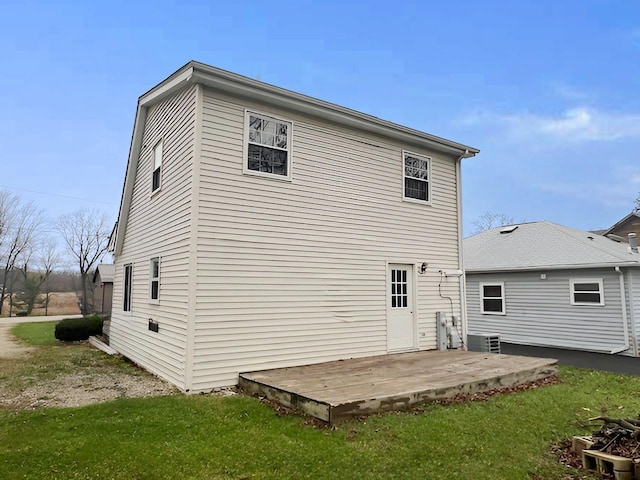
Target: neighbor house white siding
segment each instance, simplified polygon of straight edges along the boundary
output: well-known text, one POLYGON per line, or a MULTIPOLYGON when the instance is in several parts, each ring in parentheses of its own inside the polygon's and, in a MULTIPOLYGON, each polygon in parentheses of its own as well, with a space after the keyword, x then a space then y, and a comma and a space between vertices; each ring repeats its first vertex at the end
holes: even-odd
POLYGON ((116 258, 116 278, 114 292, 110 343, 120 353, 184 389, 187 322, 188 276, 190 225, 190 210, 195 129, 194 124, 195 115, 196 87, 190 86, 150 108, 145 122, 142 146, 135 178, 135 183, 122 251, 116 258), (160 271, 160 298, 157 305, 149 301, 150 258, 161 256, 160 271), (153 148, 161 139, 163 143, 162 179, 160 191, 151 192, 153 148), (133 264, 133 285, 132 312, 123 312, 123 268, 125 264, 133 264), (148 330, 149 318, 159 323, 158 333, 148 330))
POLYGON ((205 90, 198 203, 196 309, 192 392, 236 383, 239 372, 386 353, 386 282, 387 262, 428 264, 427 274, 417 276, 417 335, 420 349, 435 349, 435 314, 441 310, 460 315, 460 299, 458 278, 443 278, 439 270, 458 270, 458 221, 455 158, 408 145, 351 131, 266 106, 219 95, 211 90, 205 90), (280 181, 243 174, 243 133, 245 107, 293 122, 292 182, 280 181), (402 157, 403 148, 432 157, 432 206, 403 202, 402 157))
MULTIPOLYGON (((481 274, 467 273, 466 278, 467 313, 469 333, 500 333, 501 341, 518 344, 576 349, 609 353, 624 346, 623 310, 618 273, 612 268, 607 269, 555 270, 545 270, 529 272, 481 274), (588 279, 601 278, 604 284, 604 306, 571 305, 570 279, 588 279), (504 282, 506 315, 481 314, 480 309, 480 283, 504 282), (546 279, 541 279, 541 274, 546 275, 546 279)), ((631 349, 621 354, 632 355, 631 349)), ((631 318, 628 325, 631 334, 631 318)))

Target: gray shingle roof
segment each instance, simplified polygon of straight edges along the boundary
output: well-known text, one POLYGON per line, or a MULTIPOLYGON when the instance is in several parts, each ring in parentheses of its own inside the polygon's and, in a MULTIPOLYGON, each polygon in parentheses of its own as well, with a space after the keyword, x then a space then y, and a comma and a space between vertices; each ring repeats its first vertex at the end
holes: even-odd
POLYGON ((627 244, 618 242, 599 235, 559 225, 546 221, 519 224, 512 233, 499 233, 506 227, 498 227, 467 238, 463 242, 465 270, 469 272, 480 271, 519 270, 542 268, 581 268, 618 265, 640 265, 640 254, 630 252, 627 244))
POLYGON ((100 273, 100 278, 103 283, 113 283, 115 275, 115 265, 111 264, 99 264, 94 275, 93 280, 95 283, 98 272, 100 273))

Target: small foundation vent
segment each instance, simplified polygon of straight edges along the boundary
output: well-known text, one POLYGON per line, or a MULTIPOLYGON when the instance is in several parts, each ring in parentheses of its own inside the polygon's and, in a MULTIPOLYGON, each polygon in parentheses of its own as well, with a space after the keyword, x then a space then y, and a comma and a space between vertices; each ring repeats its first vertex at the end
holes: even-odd
POLYGON ((500 336, 497 334, 467 334, 467 340, 468 350, 471 351, 493 353, 500 354, 500 336))

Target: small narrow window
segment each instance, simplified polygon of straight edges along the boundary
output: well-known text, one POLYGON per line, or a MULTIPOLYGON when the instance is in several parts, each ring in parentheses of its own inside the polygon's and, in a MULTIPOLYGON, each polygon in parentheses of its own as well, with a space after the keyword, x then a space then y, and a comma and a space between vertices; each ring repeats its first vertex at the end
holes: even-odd
POLYGON ((570 279, 571 293, 571 305, 577 305, 604 306, 604 302, 603 279, 570 279))
POLYGON ((416 201, 423 203, 429 203, 431 199, 430 184, 430 168, 431 158, 414 154, 407 152, 403 152, 403 170, 404 192, 403 197, 405 200, 416 201))
POLYGON ((481 313, 486 314, 506 315, 505 306, 504 283, 480 283, 480 293, 481 313))
POLYGON ((245 136, 246 150, 243 171, 248 173, 287 179, 291 179, 291 149, 292 123, 264 115, 247 111, 245 121, 245 136))
POLYGON ((123 311, 127 312, 131 312, 132 287, 132 271, 133 265, 129 264, 124 266, 123 299, 123 311))
POLYGON ((162 148, 163 150, 162 140, 156 144, 153 150, 153 162, 152 185, 152 193, 160 189, 161 183, 162 156, 162 148))
POLYGON ((157 302, 159 299, 159 292, 160 270, 160 257, 150 259, 150 274, 149 293, 149 297, 151 301, 157 302))

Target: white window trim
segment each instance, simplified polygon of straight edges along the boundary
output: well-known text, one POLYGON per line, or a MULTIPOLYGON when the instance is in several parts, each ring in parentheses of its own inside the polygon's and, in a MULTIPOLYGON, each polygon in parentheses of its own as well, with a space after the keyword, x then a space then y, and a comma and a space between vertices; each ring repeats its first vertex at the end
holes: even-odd
POLYGON ((161 256, 157 256, 150 258, 149 263, 149 280, 148 299, 149 303, 154 304, 160 304, 160 290, 161 268, 161 256), (152 282, 157 280, 158 284, 158 298, 154 299, 151 297, 152 293, 152 282), (158 277, 152 277, 153 265, 154 260, 158 260, 158 277))
POLYGON ((127 263, 123 265, 123 281, 122 300, 121 307, 124 314, 131 315, 133 308, 133 271, 134 265, 131 261, 131 263, 127 263), (124 306, 126 294, 126 271, 127 267, 131 267, 131 277, 129 283, 129 310, 125 310, 124 306))
POLYGON ((156 196, 162 189, 162 179, 164 171, 164 150, 163 139, 159 139, 154 145, 151 151, 151 197, 156 196), (155 170, 155 153, 158 146, 160 146, 160 168, 159 185, 157 189, 153 190, 153 177, 155 170))
POLYGON ((432 157, 425 155, 412 152, 406 150, 402 150, 401 164, 402 168, 402 201, 424 205, 432 205, 432 175, 431 171, 432 157), (426 201, 405 196, 405 179, 407 178, 405 174, 405 157, 408 155, 416 157, 422 160, 426 160, 428 164, 428 169, 427 192, 428 200, 426 201))
POLYGON ((484 282, 479 284, 480 310, 482 314, 491 315, 506 315, 506 303, 505 286, 504 282, 484 282), (500 298, 502 302, 502 312, 488 311, 484 311, 484 302, 485 298, 490 299, 496 299, 500 298), (501 286, 501 297, 484 297, 484 286, 501 286))
POLYGON ((243 145, 243 157, 242 162, 243 170, 243 174, 247 175, 256 176, 273 180, 292 182, 293 160, 293 148, 292 144, 294 124, 293 121, 268 113, 262 112, 255 110, 245 109, 243 145), (248 168, 249 123, 251 114, 267 117, 279 122, 289 124, 289 129, 287 147, 287 175, 285 176, 272 173, 255 171, 248 168))
MULTIPOLYGON (((604 290, 603 279, 601 278, 569 278, 570 284, 570 299, 571 305, 582 306, 605 306, 604 290), (600 303, 590 302, 575 302, 575 284, 583 284, 585 283, 596 283, 599 285, 599 289, 598 293, 600 294, 600 303)), ((581 292, 584 293, 597 293, 595 292, 581 292)))

